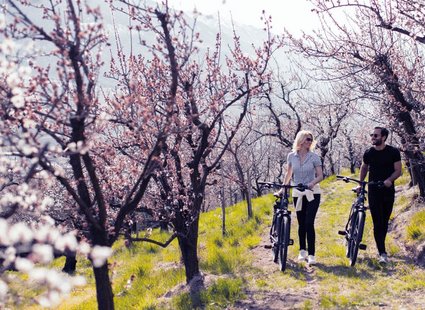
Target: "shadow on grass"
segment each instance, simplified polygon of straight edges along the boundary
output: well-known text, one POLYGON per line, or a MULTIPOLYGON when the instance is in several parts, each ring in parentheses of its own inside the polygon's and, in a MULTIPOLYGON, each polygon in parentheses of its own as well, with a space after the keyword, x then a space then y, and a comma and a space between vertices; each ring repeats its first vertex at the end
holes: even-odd
POLYGON ((367 270, 362 269, 361 264, 363 264, 362 259, 359 259, 355 266, 341 265, 326 265, 321 263, 317 263, 314 268, 320 269, 323 273, 331 274, 340 277, 351 278, 374 279, 374 274, 367 270))

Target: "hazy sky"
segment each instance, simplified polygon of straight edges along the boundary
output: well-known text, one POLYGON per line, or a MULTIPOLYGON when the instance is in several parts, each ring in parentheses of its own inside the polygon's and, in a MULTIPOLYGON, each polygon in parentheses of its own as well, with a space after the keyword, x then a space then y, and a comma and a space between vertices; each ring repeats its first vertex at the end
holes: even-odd
POLYGON ((216 15, 219 10, 221 18, 230 19, 231 15, 234 21, 239 24, 247 24, 259 27, 263 27, 260 19, 262 10, 265 10, 267 14, 272 16, 273 20, 273 26, 276 33, 282 32, 284 28, 294 33, 298 34, 301 29, 308 32, 317 26, 317 18, 315 14, 311 12, 312 5, 307 0, 168 0, 170 6, 181 9, 185 11, 191 11, 196 7, 198 11, 205 15, 211 14, 216 15))

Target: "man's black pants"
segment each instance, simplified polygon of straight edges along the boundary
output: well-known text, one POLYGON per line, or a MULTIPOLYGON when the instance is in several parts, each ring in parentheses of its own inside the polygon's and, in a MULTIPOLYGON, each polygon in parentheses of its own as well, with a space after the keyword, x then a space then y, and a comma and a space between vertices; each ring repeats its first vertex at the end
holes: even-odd
POLYGON ((382 190, 383 191, 369 191, 368 200, 369 198, 369 206, 373 222, 374 230, 374 236, 377 247, 379 254, 386 254, 385 241, 388 230, 388 225, 391 214, 393 209, 394 201, 394 192, 382 190))

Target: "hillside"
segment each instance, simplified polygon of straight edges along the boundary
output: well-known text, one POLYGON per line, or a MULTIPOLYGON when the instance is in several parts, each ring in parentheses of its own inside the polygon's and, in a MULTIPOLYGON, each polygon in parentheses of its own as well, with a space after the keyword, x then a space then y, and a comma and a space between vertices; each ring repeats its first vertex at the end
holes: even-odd
MULTIPOLYGON (((273 200, 272 194, 254 200, 254 218, 247 221, 244 203, 226 209, 227 233, 223 239, 221 232, 221 217, 219 209, 201 215, 200 234, 200 262, 204 278, 204 287, 199 287, 195 280, 190 288, 184 284, 184 271, 180 262, 177 242, 173 241, 166 249, 150 244, 138 244, 129 249, 120 244, 115 247, 115 253, 111 262, 112 278, 115 295, 116 309, 192 309, 194 302, 201 303, 208 309, 314 309, 321 308, 404 309, 416 309, 425 308, 425 270, 416 263, 408 249, 417 249, 425 236, 424 226, 414 226, 416 214, 421 214, 424 205, 412 204, 416 191, 405 189, 403 183, 398 186, 396 206, 388 240, 388 246, 391 262, 386 266, 379 265, 376 258, 370 215, 368 215, 365 233, 367 250, 360 252, 358 262, 355 267, 349 267, 344 251, 343 238, 336 233, 344 225, 351 201, 355 196, 350 190, 352 185, 337 181, 332 177, 322 182, 324 193, 316 224, 318 265, 311 267, 295 261, 298 252, 295 217, 293 222, 292 235, 296 244, 290 248, 289 266, 283 274, 271 260, 271 250, 266 250, 268 228, 273 200), (413 239, 408 236, 415 232, 413 239)), ((71 297, 62 303, 58 309, 97 309, 91 269, 87 261, 79 260, 77 273, 86 275, 89 283, 85 288, 74 291, 71 297)), ((155 232, 151 237, 165 240, 169 235, 155 232)), ((30 309, 28 300, 15 307, 30 309)), ((59 269, 62 262, 57 262, 59 269)))

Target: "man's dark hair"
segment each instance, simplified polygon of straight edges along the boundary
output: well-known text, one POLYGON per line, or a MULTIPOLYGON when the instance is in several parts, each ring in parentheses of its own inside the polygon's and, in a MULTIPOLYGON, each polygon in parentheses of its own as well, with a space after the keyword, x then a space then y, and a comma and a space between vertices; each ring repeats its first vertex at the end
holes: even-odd
POLYGON ((389 132, 386 128, 382 127, 378 127, 380 126, 373 128, 375 129, 379 129, 381 134, 381 136, 385 136, 387 138, 384 140, 387 140, 389 133, 389 132))

